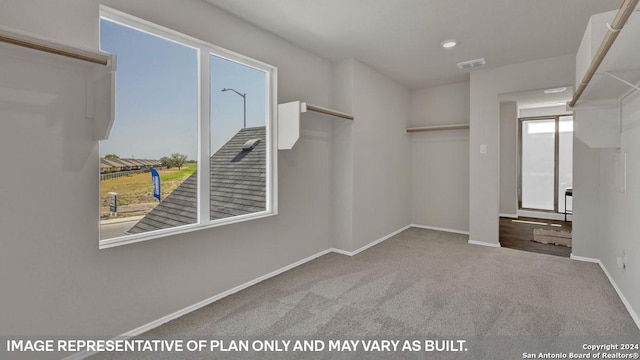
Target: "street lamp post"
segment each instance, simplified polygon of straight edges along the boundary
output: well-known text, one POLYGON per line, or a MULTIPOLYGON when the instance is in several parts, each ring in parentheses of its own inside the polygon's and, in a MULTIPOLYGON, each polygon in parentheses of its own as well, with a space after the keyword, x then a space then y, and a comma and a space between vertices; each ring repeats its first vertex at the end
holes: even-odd
POLYGON ((239 92, 234 89, 230 88, 225 88, 221 90, 222 92, 231 91, 235 92, 235 93, 243 98, 243 102, 244 108, 243 106, 244 112, 244 128, 246 128, 246 93, 243 93, 245 94, 239 92))

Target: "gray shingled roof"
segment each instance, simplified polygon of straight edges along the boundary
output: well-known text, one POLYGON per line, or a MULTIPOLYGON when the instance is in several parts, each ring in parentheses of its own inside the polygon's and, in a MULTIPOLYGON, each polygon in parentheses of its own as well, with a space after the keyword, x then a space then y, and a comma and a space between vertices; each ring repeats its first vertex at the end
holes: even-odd
MULTIPOLYGON (((210 158, 211 188, 211 220, 219 219, 262 211, 266 209, 266 144, 265 127, 255 127, 240 130, 235 136, 224 145, 210 158), (242 146, 250 139, 260 139, 256 147, 249 151, 243 151, 242 146)), ((197 171, 186 180, 134 226, 128 232, 133 234, 197 223, 197 171)))

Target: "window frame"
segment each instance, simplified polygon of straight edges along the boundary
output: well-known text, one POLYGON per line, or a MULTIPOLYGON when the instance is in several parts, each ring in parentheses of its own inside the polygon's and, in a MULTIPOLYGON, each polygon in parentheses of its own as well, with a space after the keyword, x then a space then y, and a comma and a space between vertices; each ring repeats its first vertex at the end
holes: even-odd
MULTIPOLYGON (((99 20, 105 20, 173 42, 197 50, 198 61, 198 152, 196 161, 198 165, 197 198, 197 223, 142 233, 125 235, 115 238, 101 240, 99 235, 99 249, 103 249, 160 238, 268 217, 277 215, 277 188, 277 67, 234 52, 193 37, 105 6, 99 5, 99 20), (210 159, 212 155, 210 149, 210 115, 210 59, 212 55, 264 72, 266 80, 265 98, 266 130, 266 154, 265 185, 266 207, 263 211, 210 221, 210 159)), ((101 183, 98 175, 97 182, 101 183)))

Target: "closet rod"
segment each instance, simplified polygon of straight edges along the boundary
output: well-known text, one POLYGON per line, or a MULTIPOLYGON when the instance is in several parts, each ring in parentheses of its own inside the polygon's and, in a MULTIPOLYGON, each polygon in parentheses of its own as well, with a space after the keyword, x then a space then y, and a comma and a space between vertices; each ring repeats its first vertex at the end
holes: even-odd
POLYGON ((336 111, 315 105, 314 105, 307 103, 306 107, 308 111, 312 111, 320 113, 327 115, 343 118, 349 120, 354 120, 353 116, 348 114, 336 111))
POLYGON ((411 127, 406 129, 406 133, 418 132, 431 131, 446 130, 467 129, 471 128, 469 124, 453 124, 449 125, 440 125, 420 127, 411 127))
POLYGON ((0 34, 0 42, 3 42, 19 46, 41 51, 59 55, 105 66, 109 64, 107 59, 95 57, 63 49, 48 45, 14 37, 3 34, 0 34))
POLYGON ((609 30, 606 34, 588 69, 587 70, 581 82, 568 105, 570 107, 574 107, 599 67, 622 29, 631 15, 634 11, 640 0, 625 0, 613 21, 609 26, 609 30))

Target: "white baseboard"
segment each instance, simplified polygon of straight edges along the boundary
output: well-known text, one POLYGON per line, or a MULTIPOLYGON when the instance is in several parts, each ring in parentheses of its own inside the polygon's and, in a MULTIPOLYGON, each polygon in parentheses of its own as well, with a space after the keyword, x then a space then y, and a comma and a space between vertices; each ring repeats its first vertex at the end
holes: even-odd
MULTIPOLYGON (((468 234, 468 232, 417 225, 410 224, 362 247, 354 251, 350 252, 335 248, 331 248, 320 252, 264 275, 245 283, 180 310, 170 314, 118 336, 114 339, 127 339, 141 334, 208 305, 225 297, 231 295, 270 278, 301 265, 326 254, 332 252, 349 256, 355 255, 390 238, 411 227, 415 227, 464 234, 468 234)), ((640 319, 620 290, 600 260, 576 256, 572 254, 571 258, 578 261, 586 261, 598 263, 605 273, 638 327, 640 328, 640 319)), ((85 351, 68 356, 63 360, 81 360, 97 353, 85 351)), ((500 248, 500 243, 491 243, 473 240, 468 240, 469 244, 500 248)))
POLYGON ((501 245, 498 243, 492 243, 474 240, 470 240, 472 239, 468 240, 468 243, 472 245, 477 245, 491 247, 497 248, 501 248, 501 245))
MULTIPOLYGON (((534 218, 551 220, 564 221, 564 213, 557 213, 537 211, 525 210, 517 210, 517 217, 527 217, 534 218)), ((573 219, 571 214, 567 214, 567 221, 572 221, 573 219)))
POLYGON ((261 282, 313 260, 330 252, 330 250, 328 249, 283 267, 228 290, 180 310, 152 322, 130 331, 122 335, 124 337, 134 337, 157 327, 170 321, 192 312, 208 305, 214 302, 261 282))
POLYGON ((451 229, 438 227, 428 226, 424 225, 412 224, 409 226, 413 227, 438 231, 453 233, 467 235, 469 235, 469 232, 467 231, 451 229))
MULTIPOLYGON (((333 249, 327 249, 274 271, 228 290, 192 305, 136 328, 114 338, 115 339, 126 339, 137 336, 151 330, 168 322, 183 316, 208 305, 223 298, 238 292, 256 284, 280 274, 331 252, 333 249)), ((62 360, 82 360, 98 352, 93 352, 84 351, 72 355, 62 360)))
POLYGON ((573 253, 570 254, 570 259, 578 261, 594 263, 600 263, 600 260, 598 259, 585 257, 573 255, 573 253))
POLYGON ((635 323, 640 330, 640 318, 626 298, 610 274, 602 262, 603 261, 598 261, 600 266, 619 296, 635 323))
POLYGON ((501 213, 500 212, 499 217, 510 218, 517 219, 518 217, 518 215, 516 214, 511 214, 501 213))
POLYGON ((612 277, 607 269, 604 265, 601 260, 597 259, 577 256, 571 254, 570 258, 577 261, 581 261, 595 263, 599 264, 599 265, 607 277, 613 287, 638 328, 640 329, 640 318, 626 298, 617 284, 612 277))
POLYGON ((345 250, 334 248, 327 250, 333 252, 340 254, 349 256, 353 256, 363 251, 384 241, 406 230, 413 225, 407 225, 395 231, 376 240, 356 250, 350 252, 345 250))
POLYGON ((336 248, 330 248, 329 251, 335 253, 347 256, 353 256, 354 254, 355 253, 351 252, 336 248))
MULTIPOLYGON (((231 295, 263 281, 287 271, 328 253, 333 252, 345 255, 352 256, 357 254, 392 237, 412 226, 408 225, 391 233, 360 248, 354 251, 350 252, 341 249, 331 248, 320 252, 264 275, 243 284, 182 309, 134 329, 116 337, 113 339, 126 339, 137 336, 173 320, 206 306, 227 296, 231 295)), ((62 360, 82 360, 98 352, 83 351, 69 356, 62 360)))

